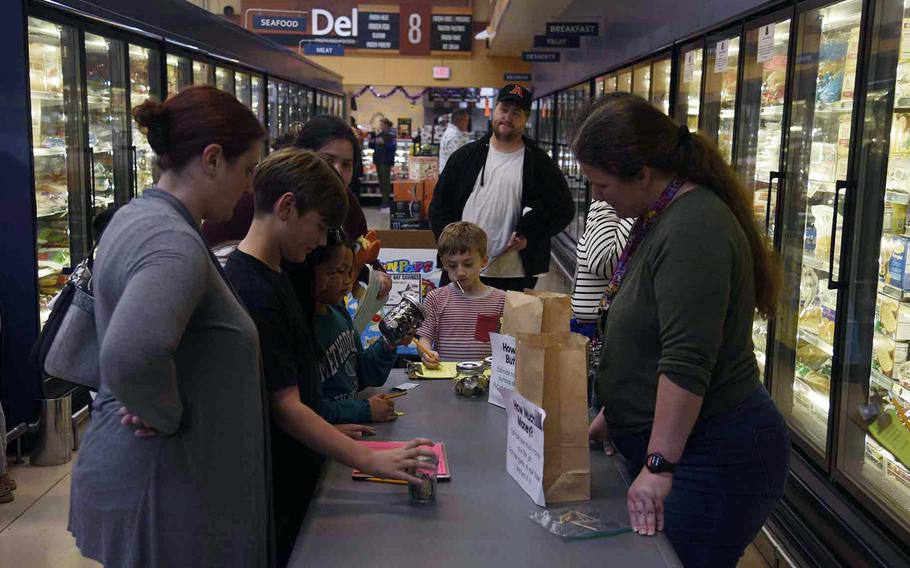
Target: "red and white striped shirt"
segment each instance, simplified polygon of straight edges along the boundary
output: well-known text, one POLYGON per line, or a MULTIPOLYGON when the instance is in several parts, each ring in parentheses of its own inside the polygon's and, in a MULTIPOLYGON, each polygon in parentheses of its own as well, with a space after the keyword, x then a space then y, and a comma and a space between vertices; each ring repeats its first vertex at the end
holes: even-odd
POLYGON ((453 283, 433 291, 424 299, 423 306, 426 318, 418 330, 418 337, 430 339, 442 361, 478 361, 492 354, 489 336, 490 332, 498 332, 504 307, 505 292, 496 288, 489 287, 486 293, 481 296, 465 296, 453 283))

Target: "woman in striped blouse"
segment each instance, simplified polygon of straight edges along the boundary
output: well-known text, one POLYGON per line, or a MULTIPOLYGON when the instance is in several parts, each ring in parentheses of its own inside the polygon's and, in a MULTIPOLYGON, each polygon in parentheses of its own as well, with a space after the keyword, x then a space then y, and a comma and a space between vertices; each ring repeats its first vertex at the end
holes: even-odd
MULTIPOLYGON (((596 331, 596 323, 599 313, 599 304, 605 289, 609 283, 616 265, 629 236, 634 219, 620 219, 611 205, 604 201, 592 201, 587 216, 585 233, 579 241, 576 250, 576 269, 572 297, 572 307, 576 322, 576 330, 590 336, 592 359, 590 367, 592 373, 596 369, 600 348, 600 341, 596 331)), ((612 455, 614 451, 612 442, 603 436, 603 413, 601 412, 594 420, 589 431, 589 436, 592 442, 601 444, 608 455, 612 455)))

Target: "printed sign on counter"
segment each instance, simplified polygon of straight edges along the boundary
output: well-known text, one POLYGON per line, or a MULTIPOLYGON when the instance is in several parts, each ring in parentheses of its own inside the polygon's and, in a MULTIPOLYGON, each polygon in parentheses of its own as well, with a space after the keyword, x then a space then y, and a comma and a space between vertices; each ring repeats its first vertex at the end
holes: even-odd
POLYGON ((760 28, 759 29, 759 33, 757 53, 757 63, 763 63, 769 61, 773 58, 774 44, 774 38, 775 24, 769 24, 760 28))
POLYGON ((525 399, 516 391, 505 391, 504 395, 507 414, 507 471, 538 506, 546 506, 543 484, 544 458, 544 435, 543 426, 546 415, 545 411, 525 399))
POLYGON ((506 407, 502 392, 513 391, 515 386, 516 340, 514 336, 489 333, 493 359, 492 362, 488 402, 499 407, 506 407))
POLYGON ((716 45, 715 60, 714 73, 724 73, 728 68, 729 44, 729 39, 719 41, 716 45))

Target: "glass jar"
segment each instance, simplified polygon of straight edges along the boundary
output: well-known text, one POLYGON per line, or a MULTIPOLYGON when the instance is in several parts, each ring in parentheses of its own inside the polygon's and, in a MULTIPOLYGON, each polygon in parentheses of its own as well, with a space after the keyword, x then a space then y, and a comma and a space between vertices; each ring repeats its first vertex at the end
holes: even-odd
POLYGON ((420 455, 416 459, 420 464, 416 467, 411 469, 409 473, 420 480, 420 483, 413 483, 409 484, 409 494, 412 501, 416 503, 429 503, 435 501, 437 489, 437 473, 438 463, 436 457, 424 456, 420 455))
POLYGON ((485 367, 482 361, 475 362, 461 362, 456 365, 455 391, 458 395, 470 398, 474 398, 482 396, 488 392, 489 384, 489 377, 484 374, 485 367))

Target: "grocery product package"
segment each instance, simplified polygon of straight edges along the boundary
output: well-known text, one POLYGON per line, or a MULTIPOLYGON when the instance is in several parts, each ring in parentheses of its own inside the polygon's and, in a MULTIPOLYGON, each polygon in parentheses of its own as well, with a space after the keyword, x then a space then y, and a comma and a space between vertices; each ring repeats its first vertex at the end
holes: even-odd
POLYGON ((560 332, 556 333, 517 333, 516 340, 515 390, 528 401, 542 408, 546 413, 544 424, 543 489, 546 503, 589 500, 591 496, 591 481, 587 415, 587 338, 575 333, 560 332))

